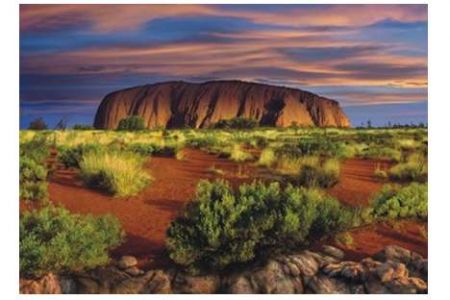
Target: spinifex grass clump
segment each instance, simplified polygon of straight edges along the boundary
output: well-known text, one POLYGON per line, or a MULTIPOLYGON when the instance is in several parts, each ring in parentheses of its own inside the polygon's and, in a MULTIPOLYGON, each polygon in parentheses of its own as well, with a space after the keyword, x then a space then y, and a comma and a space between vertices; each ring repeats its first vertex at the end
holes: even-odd
POLYGON ((419 153, 410 155, 407 159, 406 162, 400 163, 391 168, 388 173, 390 179, 405 182, 409 181, 426 182, 428 173, 428 166, 427 161, 425 157, 419 153))
POLYGON ((334 185, 338 182, 340 173, 340 164, 339 160, 335 159, 328 159, 323 162, 315 164, 304 164, 301 168, 298 177, 298 184, 308 187, 317 187, 328 188, 334 185))
POLYGON ((391 186, 385 186, 381 192, 377 195, 375 197, 372 204, 374 218, 387 218, 391 219, 402 218, 412 218, 427 219, 428 215, 428 188, 426 184, 413 183, 405 187, 391 186))
POLYGON ((192 271, 209 270, 221 270, 235 264, 248 262, 257 257, 264 257, 269 254, 307 245, 311 239, 318 238, 333 232, 341 230, 351 225, 353 218, 353 211, 341 205, 337 200, 318 191, 308 189, 289 186, 283 190, 277 182, 267 185, 262 183, 244 184, 235 192, 225 181, 218 181, 212 182, 204 181, 199 183, 194 201, 189 204, 184 213, 173 222, 167 232, 167 246, 170 256, 176 263, 186 267, 192 271))
POLYGON ((338 182, 340 173, 340 162, 336 159, 322 159, 317 156, 302 156, 298 157, 288 156, 282 156, 275 162, 274 167, 277 172, 281 174, 286 175, 289 180, 303 186, 310 187, 316 187, 327 188, 333 186, 338 182))
POLYGON ((275 152, 271 147, 267 147, 263 149, 261 153, 258 161, 258 165, 269 167, 270 167, 273 165, 277 158, 276 157, 275 152))
POLYGON ((63 163, 66 168, 79 168, 84 154, 90 152, 100 152, 105 150, 105 147, 99 144, 81 144, 74 147, 66 147, 62 146, 58 147, 58 160, 63 163))
POLYGON ((104 191, 118 197, 135 195, 145 187, 149 182, 151 178, 143 169, 143 165, 145 158, 139 155, 129 152, 119 152, 113 151, 109 152, 103 151, 101 152, 90 152, 84 155, 80 164, 81 176, 84 181, 87 185, 104 191))
POLYGON ((38 211, 25 212, 20 218, 20 275, 24 277, 38 277, 50 272, 73 271, 80 271, 86 268, 92 268, 108 263, 108 250, 120 244, 123 236, 118 220, 110 216, 95 218, 91 216, 84 216, 70 213, 64 209, 49 206, 38 211))

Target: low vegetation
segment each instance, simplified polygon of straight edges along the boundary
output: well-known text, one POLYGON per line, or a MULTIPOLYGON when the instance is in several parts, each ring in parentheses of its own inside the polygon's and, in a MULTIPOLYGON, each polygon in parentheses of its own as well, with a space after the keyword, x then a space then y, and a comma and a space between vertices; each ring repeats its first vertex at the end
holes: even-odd
POLYGON ((257 127, 258 125, 258 121, 254 119, 250 119, 241 117, 236 118, 221 120, 216 123, 212 126, 213 128, 222 129, 253 129, 257 127))
POLYGON ((122 131, 137 131, 146 129, 145 125, 144 120, 142 117, 136 116, 131 116, 120 120, 118 125, 117 130, 122 131))
POLYGON ((20 275, 24 277, 38 277, 49 272, 80 271, 84 269, 91 268, 106 264, 109 260, 108 251, 121 243, 123 234, 118 220, 110 216, 95 218, 91 216, 85 216, 69 213, 66 209, 49 206, 38 211, 35 210, 23 213, 20 218, 20 275))
POLYGON ((48 172, 46 159, 47 161, 49 154, 49 146, 46 137, 36 137, 31 140, 20 145, 19 174, 20 174, 19 181, 20 199, 27 201, 33 201, 43 203, 48 200, 48 184, 47 180, 48 172))
POLYGON ((239 190, 233 191, 225 181, 217 181, 213 182, 203 181, 198 186, 195 200, 189 204, 183 215, 173 221, 167 233, 167 246, 170 256, 176 263, 186 267, 194 272, 207 269, 212 270, 219 270, 224 269, 235 264, 248 262, 259 256, 265 256, 269 253, 307 245, 312 238, 318 238, 333 232, 341 230, 350 226, 353 216, 352 211, 344 207, 336 200, 318 191, 288 186, 283 190, 277 182, 267 185, 261 183, 245 184, 240 186, 239 190))
POLYGON ((131 196, 136 194, 144 188, 149 182, 151 178, 143 169, 143 165, 145 158, 139 155, 129 152, 105 151, 99 152, 89 152, 84 155, 80 164, 80 175, 84 182, 89 186, 101 190, 118 197, 131 196))
POLYGON ((428 216, 428 188, 426 184, 412 183, 412 184, 402 187, 391 185, 386 185, 380 193, 376 195, 372 202, 373 214, 375 218, 384 219, 413 218, 426 220, 428 216))
POLYGON ((428 168, 426 158, 419 154, 420 153, 416 153, 409 156, 406 161, 398 164, 393 167, 388 171, 388 175, 391 180, 406 182, 416 181, 417 182, 426 182, 428 174, 428 168))

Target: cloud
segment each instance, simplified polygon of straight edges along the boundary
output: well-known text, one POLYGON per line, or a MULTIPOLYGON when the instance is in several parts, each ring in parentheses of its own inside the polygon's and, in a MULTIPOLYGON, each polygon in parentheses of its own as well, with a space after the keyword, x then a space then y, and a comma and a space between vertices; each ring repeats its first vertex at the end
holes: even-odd
POLYGON ((38 5, 22 4, 21 9, 21 30, 41 31, 54 30, 78 24, 88 24, 93 31, 100 32, 122 31, 139 28, 151 20, 167 17, 196 16, 229 17, 241 18, 256 23, 266 23, 290 26, 366 26, 387 19, 408 22, 423 21, 427 19, 427 5, 319 5, 315 6, 295 5, 286 5, 280 10, 235 9, 236 6, 194 5, 99 5, 93 4, 85 5, 81 4, 75 5, 38 5))

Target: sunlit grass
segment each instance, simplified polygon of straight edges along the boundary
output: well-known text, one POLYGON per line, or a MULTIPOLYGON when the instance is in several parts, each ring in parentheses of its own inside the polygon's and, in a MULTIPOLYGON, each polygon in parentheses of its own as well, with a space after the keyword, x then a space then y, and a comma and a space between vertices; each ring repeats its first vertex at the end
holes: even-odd
POLYGON ((139 192, 150 182, 151 178, 143 168, 144 158, 138 155, 128 152, 91 152, 84 155, 80 165, 81 177, 87 185, 104 191, 115 196, 119 197, 135 195, 139 192))

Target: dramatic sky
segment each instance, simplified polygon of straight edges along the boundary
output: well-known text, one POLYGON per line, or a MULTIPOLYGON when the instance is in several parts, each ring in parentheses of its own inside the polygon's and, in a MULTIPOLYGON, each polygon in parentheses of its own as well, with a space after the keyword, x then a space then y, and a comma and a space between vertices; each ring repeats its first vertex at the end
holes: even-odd
POLYGON ((301 88, 339 101, 355 127, 371 118, 373 124, 427 122, 427 5, 20 5, 20 89, 21 127, 27 127, 30 120, 43 116, 52 127, 61 117, 72 123, 92 123, 97 106, 105 94, 122 88, 168 80, 183 80, 197 82, 219 79, 238 79, 301 88))

